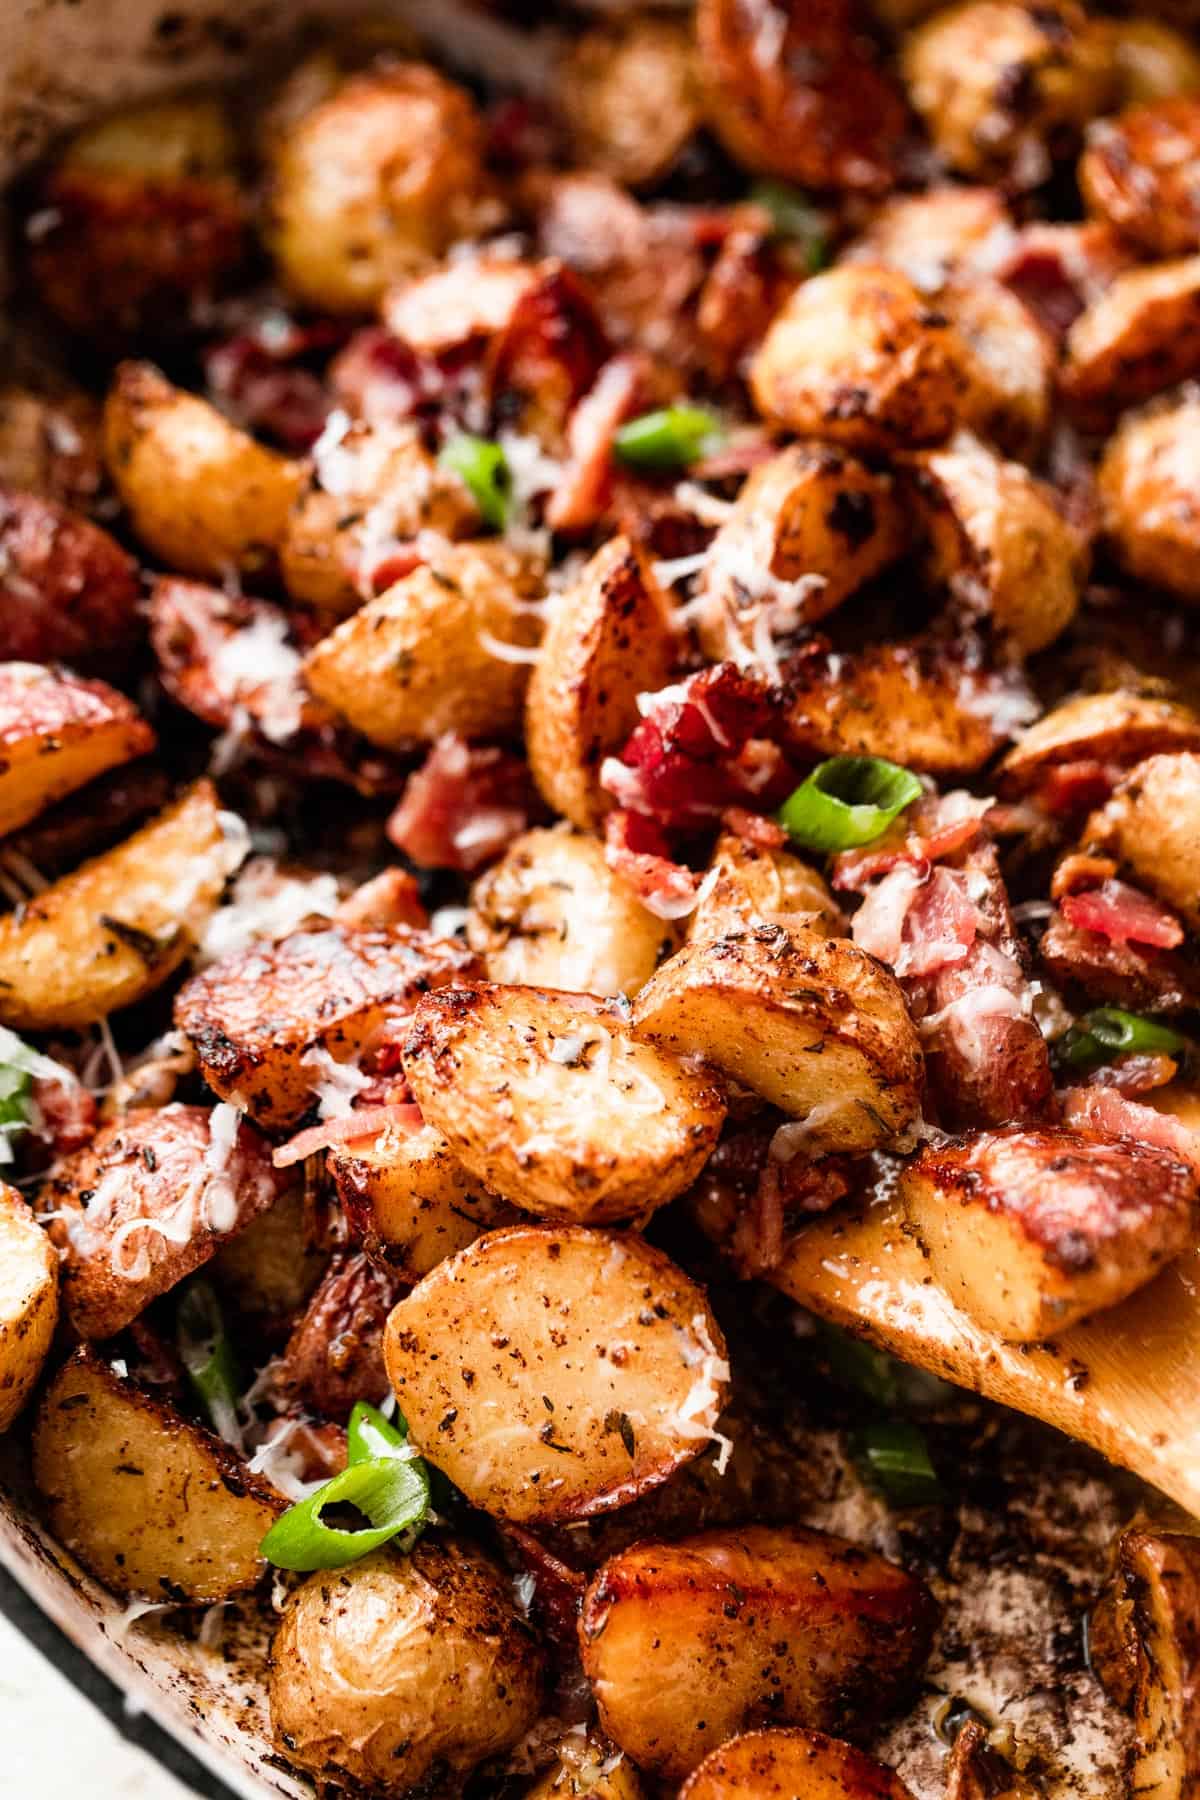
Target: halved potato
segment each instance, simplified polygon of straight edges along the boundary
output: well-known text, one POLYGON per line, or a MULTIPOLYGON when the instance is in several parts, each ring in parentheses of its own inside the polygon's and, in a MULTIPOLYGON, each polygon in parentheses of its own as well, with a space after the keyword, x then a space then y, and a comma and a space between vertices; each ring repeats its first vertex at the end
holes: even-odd
POLYGON ((18 1191, 0 1182, 0 1431, 7 1430, 22 1408, 39 1375, 51 1343, 58 1314, 58 1260, 51 1243, 18 1191))
POLYGON ((1114 856, 1135 878, 1181 914, 1193 929, 1200 929, 1200 753, 1189 750, 1153 755, 1136 765, 1104 808, 1089 817, 1082 838, 1088 848, 1114 856))
POLYGON ((407 1135, 384 1132, 371 1139, 332 1147, 326 1162, 342 1205, 355 1230, 405 1278, 417 1282, 446 1257, 469 1245, 484 1231, 515 1218, 513 1211, 473 1179, 454 1155, 447 1140, 430 1124, 407 1135))
POLYGON ((897 194, 887 200, 841 254, 840 260, 887 267, 903 273, 919 290, 936 292, 952 274, 988 266, 1014 236, 1014 227, 1000 188, 944 184, 933 186, 923 192, 897 194))
POLYGON ((712 1442, 725 1444, 715 1430, 729 1383, 724 1341, 702 1291, 663 1255, 636 1236, 581 1227, 527 1225, 491 1232, 436 1267, 391 1314, 385 1340, 386 1367, 416 1444, 476 1506, 511 1522, 563 1522, 610 1510, 661 1484, 712 1442))
POLYGON ((594 829, 613 803, 598 782, 604 756, 621 750, 638 722, 637 695, 666 685, 677 654, 664 599, 641 556, 625 537, 616 537, 595 554, 574 585, 560 596, 548 620, 540 659, 530 682, 526 703, 526 745, 531 772, 548 805, 583 830, 594 829))
POLYGON ((328 1062, 350 1062, 385 1025, 406 1015, 420 992, 475 972, 475 958, 459 943, 399 927, 389 931, 355 930, 329 925, 233 952, 190 978, 175 999, 175 1022, 193 1043, 208 1086, 270 1129, 294 1124, 312 1104, 318 1087, 329 1078, 328 1062))
POLYGON ((201 398, 174 386, 150 363, 128 362, 120 365, 106 401, 104 417, 105 456, 114 484, 129 513, 135 534, 150 552, 178 572, 222 580, 235 569, 252 575, 273 566, 302 480, 302 466, 261 445, 201 398))
POLYGON ((71 792, 119 764, 151 751, 156 735, 125 696, 103 682, 87 680, 34 663, 0 663, 0 836, 15 830, 71 792))
POLYGON ((677 1780, 696 1768, 712 1745, 768 1721, 834 1730, 885 1714, 912 1681, 929 1648, 938 1610, 925 1586, 894 1564, 840 1538, 800 1528, 752 1527, 705 1533, 670 1544, 643 1542, 607 1561, 585 1594, 579 1629, 582 1658, 606 1733, 644 1769, 677 1780))
POLYGON ((257 1547, 287 1503, 264 1479, 250 1474, 242 1460, 220 1439, 139 1388, 86 1347, 76 1351, 51 1382, 39 1410, 33 1443, 33 1473, 52 1531, 92 1574, 118 1594, 210 1604, 253 1587, 266 1568, 257 1547))
POLYGON ((215 789, 207 780, 198 782, 165 811, 117 847, 88 862, 29 901, 23 909, 0 918, 0 1021, 17 1029, 46 1030, 83 1027, 145 997, 161 985, 193 951, 241 851, 223 832, 215 789))
POLYGON ((597 169, 629 187, 662 179, 700 125, 700 67, 688 21, 642 15, 589 28, 575 42, 560 67, 558 97, 571 138, 574 158, 585 167, 597 169))
POLYGON ((405 1284, 388 1267, 359 1250, 339 1250, 333 1255, 278 1359, 274 1384, 277 1392, 288 1395, 307 1415, 345 1425, 359 1400, 379 1406, 390 1392, 383 1357, 383 1338, 387 1319, 405 1284))
POLYGON ((255 1216, 240 1233, 219 1247, 208 1269, 208 1277, 235 1310, 235 1316, 272 1338, 288 1327, 309 1299, 327 1265, 328 1254, 315 1239, 302 1182, 286 1188, 267 1211, 255 1216))
POLYGON ((845 939, 827 939, 807 926, 752 925, 722 938, 689 942, 656 973, 634 1002, 633 1030, 681 1055, 700 1055, 808 1127, 806 1146, 811 1153, 872 1150, 887 1142, 917 1117, 924 1064, 918 1038, 896 981, 881 965, 845 939))
POLYGON ((309 688, 369 739, 385 749, 399 749, 453 732, 468 736, 506 736, 518 726, 541 621, 529 602, 542 590, 534 570, 504 543, 482 543, 444 546, 430 559, 348 617, 310 651, 303 668, 309 688))
POLYGON ((1200 255, 1141 267, 1117 274, 1098 299, 1093 300, 1068 330, 1060 379, 1062 391, 1089 424, 1105 422, 1124 408, 1150 398, 1200 370, 1200 255))
POLYGON ((1162 751, 1200 749, 1200 715, 1175 701, 1120 690, 1072 696, 1026 729, 998 767, 1004 793, 1017 795, 1033 791, 1057 766, 1096 761, 1106 767, 1131 767, 1149 756, 1162 751))
POLYGON ((1200 450, 1200 396, 1191 387, 1124 418, 1107 445, 1097 473, 1106 537, 1119 564, 1136 580, 1148 582, 1189 603, 1200 604, 1200 486, 1195 473, 1200 450))
POLYGON ((708 878, 701 883, 697 904, 688 922, 687 937, 692 941, 715 940, 757 925, 781 924, 786 929, 799 923, 826 939, 845 935, 845 922, 835 899, 818 871, 787 850, 771 850, 754 845, 730 831, 719 836, 710 861, 708 878))
POLYGON ((680 1800, 913 1800, 909 1789, 891 1770, 846 1742, 813 1731, 778 1729, 743 1733, 710 1753, 689 1778, 680 1793, 680 1800))
POLYGON ((626 1008, 591 996, 481 983, 429 994, 419 1003, 404 1051, 404 1070, 425 1119, 442 1133, 466 1170, 493 1192, 529 1213, 588 1225, 644 1217, 689 1187, 716 1145, 726 1112, 724 1095, 708 1070, 692 1067, 631 1035, 626 1008))
POLYGON ((958 274, 936 296, 936 304, 947 314, 966 346, 970 388, 964 409, 964 422, 1010 456, 1032 461, 1043 444, 1050 418, 1055 349, 1049 334, 1013 290, 988 274, 958 274))
POLYGON ((900 1190, 908 1217, 928 1253, 931 1269, 957 1302, 979 1323, 1012 1342, 1038 1342, 1121 1300, 1145 1284, 1189 1243, 1197 1185, 1195 1171, 1155 1146, 1057 1127, 1017 1128, 972 1134, 938 1148, 927 1145, 901 1175, 900 1190))
POLYGON ((661 954, 672 946, 671 928, 643 907, 629 886, 607 864, 603 847, 596 838, 562 828, 531 830, 515 840, 503 857, 474 884, 467 926, 467 943, 483 957, 489 980, 509 984, 526 984, 605 996, 635 993, 653 972, 661 954))
POLYGON ((86 665, 91 659, 131 648, 138 634, 141 590, 137 564, 105 529, 54 500, 0 487, 0 657, 38 662, 68 660, 86 665))
POLYGON ((1200 196, 1194 176, 1200 153, 1200 99, 1178 96, 1123 111, 1118 117, 1093 121, 1079 166, 1079 185, 1089 214, 1103 219, 1152 257, 1183 256, 1200 249, 1200 196))

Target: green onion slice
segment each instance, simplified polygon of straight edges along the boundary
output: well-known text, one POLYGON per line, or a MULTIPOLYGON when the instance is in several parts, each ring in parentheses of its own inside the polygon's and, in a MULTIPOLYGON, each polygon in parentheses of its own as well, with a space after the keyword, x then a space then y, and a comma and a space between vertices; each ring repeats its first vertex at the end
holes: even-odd
POLYGON ((614 448, 618 457, 629 466, 652 471, 668 471, 686 467, 724 442, 725 432, 718 418, 708 409, 684 404, 647 413, 623 425, 615 435, 614 448))
POLYGON ((940 1485, 923 1435, 917 1427, 906 1421, 894 1420, 869 1425, 856 1435, 855 1448, 869 1476, 891 1501, 902 1506, 914 1506, 932 1503, 940 1498, 940 1485))
POLYGON ((194 1279, 183 1291, 176 1314, 176 1339, 178 1351, 193 1391, 211 1425, 222 1438, 241 1449, 242 1437, 238 1415, 239 1379, 235 1356, 216 1294, 207 1281, 194 1279))
POLYGON ((1076 1066, 1109 1062, 1122 1055, 1133 1053, 1177 1053, 1187 1048, 1188 1040, 1171 1028, 1145 1016, 1105 1006, 1083 1015, 1064 1037, 1060 1051, 1063 1061, 1076 1066))
POLYGON ((340 1567, 357 1560, 405 1533, 410 1546, 430 1513, 430 1486, 428 1468, 407 1443, 404 1421, 393 1426, 373 1407, 361 1401, 353 1409, 348 1428, 348 1467, 281 1516, 260 1544, 260 1554, 277 1567, 303 1572, 340 1567), (329 1525, 322 1516, 327 1508, 341 1504, 355 1507, 370 1523, 360 1528, 329 1525))
POLYGON ((770 216, 776 237, 794 241, 803 251, 805 267, 808 273, 815 274, 828 264, 830 251, 829 240, 829 219, 811 201, 803 191, 781 181, 763 180, 753 186, 749 195, 751 203, 763 209, 770 216))
POLYGON ((879 837, 902 811, 920 797, 924 790, 918 777, 900 765, 875 757, 838 756, 819 765, 781 807, 778 819, 794 841, 809 849, 830 853, 866 845, 879 837))
POLYGON ((504 449, 499 443, 467 434, 461 434, 448 442, 440 453, 439 463, 457 474, 469 489, 486 524, 501 532, 508 522, 512 501, 512 476, 504 449))

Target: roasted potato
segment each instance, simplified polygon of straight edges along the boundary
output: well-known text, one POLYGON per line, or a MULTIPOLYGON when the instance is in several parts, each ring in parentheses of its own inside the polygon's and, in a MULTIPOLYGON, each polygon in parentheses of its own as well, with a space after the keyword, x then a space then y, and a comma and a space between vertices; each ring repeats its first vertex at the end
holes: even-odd
POLYGON ((419 354, 435 356, 471 344, 486 345, 509 327, 521 303, 531 298, 556 265, 515 258, 502 252, 492 253, 484 249, 477 254, 455 255, 427 272, 410 276, 388 290, 381 309, 382 321, 393 335, 419 354))
POLYGON ((1200 749, 1200 715, 1175 701, 1119 690, 1072 696, 1026 729, 998 767, 1002 792, 1012 797, 1034 792, 1054 777, 1056 770, 1068 771, 1073 765, 1100 764, 1102 772, 1130 767, 1159 752, 1200 749))
POLYGON ((1039 4, 1032 0, 963 0, 940 11, 905 37, 900 60, 910 100, 943 158, 955 171, 976 178, 1001 178, 1018 187, 1038 187, 1049 175, 1052 155, 1072 147, 1089 119, 1104 109, 1113 85, 1112 53, 1107 35, 1093 24, 1075 0, 1039 4))
POLYGON ((899 194, 888 199, 842 253, 839 261, 881 266, 902 273, 917 289, 936 293, 951 276, 991 266, 1014 236, 1014 227, 999 188, 947 184, 914 194, 899 194))
POLYGON ((944 441, 961 419, 970 391, 969 350, 947 316, 900 274, 882 267, 846 263, 802 283, 773 321, 750 366, 750 385, 757 409, 774 428, 833 440, 870 453, 944 441))
POLYGON ((222 283, 242 261, 246 247, 248 207, 238 180, 236 140, 222 104, 210 97, 193 95, 143 102, 86 126, 54 161, 41 190, 37 228, 29 250, 32 273, 44 304, 74 332, 118 348, 135 333, 159 336, 222 283))
POLYGON ((1136 16, 1108 22, 1117 87, 1117 100, 1122 107, 1142 105, 1200 92, 1200 53, 1186 34, 1160 19, 1136 16))
POLYGON ((141 592, 136 564, 105 530, 56 502, 8 489, 0 491, 0 657, 11 659, 80 661, 129 647, 136 635, 141 592))
POLYGON ((381 1550, 347 1568, 313 1575, 290 1597, 272 1646, 269 1691, 272 1725, 289 1759, 325 1778, 332 1773, 384 1795, 406 1795, 433 1770, 460 1784, 479 1762, 512 1749, 534 1723, 542 1706, 543 1656, 515 1609, 507 1576, 471 1542, 425 1535, 408 1556, 381 1550))
POLYGON ((845 924, 836 901, 819 872, 788 851, 763 849, 727 831, 717 839, 709 868, 709 878, 702 882, 696 906, 688 922, 687 935, 691 941, 711 941, 761 925, 802 925, 825 938, 844 936, 845 924))
POLYGON ((945 1800, 1043 1800, 1043 1789, 1035 1779, 1018 1772, 989 1742, 991 1734, 980 1720, 968 1717, 957 1730, 946 1768, 945 1800))
POLYGON ((149 752, 156 744, 155 734, 128 699, 104 682, 86 680, 36 663, 0 662, 0 836, 13 832, 65 796, 117 765, 149 752))
POLYGON ((390 750, 435 740, 447 732, 505 737, 519 726, 530 664, 536 661, 540 619, 531 601, 542 589, 530 564, 502 543, 447 545, 345 620, 311 649, 303 667, 309 688, 373 743, 390 750))
POLYGON ((705 654, 714 660, 742 660, 753 645, 755 620, 765 610, 792 629, 808 625, 833 610, 849 595, 901 555, 908 541, 908 522, 889 475, 876 472, 837 447, 817 442, 790 445, 753 470, 709 547, 703 577, 704 603, 697 616, 698 637, 705 654))
POLYGON ((900 1176, 900 1190, 909 1220, 927 1251, 933 1272, 973 1320, 1011 1342, 1038 1342, 1119 1301, 1145 1284, 1190 1242, 1196 1173, 1157 1147, 1058 1127, 1015 1127, 925 1147, 900 1176))
POLYGON ((942 288, 934 302, 950 319, 967 348, 969 391, 963 407, 963 421, 1014 458, 1033 460, 1042 445, 1049 425, 1055 351, 1052 339, 1027 306, 1009 287, 987 275, 959 275, 942 288))
POLYGON ((690 1186, 716 1144, 726 1114, 723 1093, 710 1074, 632 1037, 623 1005, 580 994, 481 983, 427 995, 418 1005, 404 1050, 404 1070, 425 1119, 444 1135, 457 1159, 486 1188, 529 1213, 584 1224, 603 1224, 647 1215, 690 1186))
POLYGON ((231 870, 240 860, 241 848, 224 834, 214 788, 201 780, 168 808, 117 847, 89 861, 30 900, 22 910, 0 917, 0 1021, 17 1029, 46 1030, 83 1027, 145 997, 161 985, 194 950, 231 870))
POLYGON ((810 1530, 754 1526, 706 1533, 671 1544, 643 1542, 607 1561, 585 1594, 579 1629, 582 1658, 605 1732, 645 1770, 675 1781, 693 1771, 713 1745, 765 1722, 835 1730, 885 1713, 910 1684, 928 1650, 938 1611, 925 1586, 896 1565, 838 1538, 810 1530))
POLYGON ((581 1734, 573 1728, 565 1733, 555 1752, 556 1762, 524 1796, 524 1800, 576 1800, 585 1794, 592 1800, 644 1800, 644 1789, 632 1762, 594 1731, 581 1734))
POLYGON ((6 1184, 0 1183, 0 1431, 7 1430, 23 1407, 39 1375, 52 1340, 58 1315, 59 1264, 50 1241, 20 1194, 6 1184))
POLYGON ((965 617, 985 619, 999 642, 1022 658, 1046 648, 1065 632, 1078 609, 1089 561, 1080 540, 1054 504, 1049 493, 1020 463, 1003 460, 976 444, 968 448, 918 454, 910 461, 914 495, 926 537, 926 569, 929 580, 949 593, 965 617))
POLYGON ((100 442, 100 412, 97 402, 84 390, 50 375, 45 382, 35 379, 28 385, 16 381, 0 388, 0 487, 25 493, 61 506, 86 512, 97 499, 105 482, 100 442))
POLYGON ((700 0, 695 19, 709 121, 734 159, 745 168, 807 187, 879 191, 895 182, 897 160, 907 123, 902 99, 891 78, 876 61, 849 0, 726 0, 700 0))
POLYGON ((580 1227, 527 1225, 491 1232, 440 1264, 394 1309, 384 1346, 388 1372, 415 1442, 476 1506, 512 1522, 569 1522, 618 1507, 661 1484, 712 1442, 727 1446, 716 1430, 729 1376, 722 1336, 702 1291, 662 1254, 635 1236, 580 1227))
POLYGON ((563 828, 525 832, 473 886, 466 941, 483 959, 489 979, 498 983, 539 986, 604 996, 635 993, 652 974, 663 951, 673 945, 669 927, 642 906, 627 883, 608 867, 602 845, 594 838, 563 828))
POLYGON ((1151 583, 1187 602, 1200 603, 1200 482, 1196 475, 1196 457, 1200 452, 1200 393, 1188 387, 1175 397, 1125 418, 1107 445, 1099 467, 1098 479, 1106 536, 1118 561, 1129 575, 1151 583))
POLYGON ((133 1321, 153 1299, 174 1287, 259 1214, 271 1208, 285 1183, 272 1167, 270 1146, 229 1108, 174 1105, 128 1114, 101 1127, 90 1145, 57 1163, 42 1193, 51 1216, 50 1235, 62 1254, 62 1297, 72 1325, 82 1338, 109 1339, 133 1321))
POLYGON ((383 1256, 405 1279, 415 1283, 450 1255, 472 1243, 484 1230, 512 1221, 517 1215, 469 1175, 439 1131, 427 1125, 405 1135, 383 1132, 373 1138, 331 1148, 328 1155, 328 1170, 348 1219, 377 1255, 383 1256))
POLYGON ((1150 756, 1131 771, 1106 806, 1090 818, 1084 830, 1084 841, 1094 849, 1111 853, 1142 884, 1183 915, 1193 929, 1200 928, 1200 752, 1181 751, 1150 756))
POLYGON ((589 28, 575 42, 560 68, 558 96, 577 161, 631 187, 653 182, 665 176, 700 124, 700 73, 689 27, 682 21, 643 15, 589 28))
POLYGON ((642 558, 625 537, 615 537, 594 555, 573 587, 562 594, 549 617, 540 658, 530 682, 526 704, 526 744, 531 773, 548 804, 582 830, 594 829, 612 803, 598 783, 604 757, 621 749, 638 722, 637 694, 661 688, 669 679, 676 651, 664 599, 642 558))
POLYGON ((680 1800, 824 1800, 913 1800, 910 1791, 894 1772, 847 1743, 814 1731, 776 1729, 743 1733, 711 1752, 691 1775, 681 1791, 680 1800))
POLYGON ((1106 222, 1152 257, 1185 256, 1200 249, 1200 192, 1194 175, 1200 155, 1200 99, 1177 97, 1134 108, 1114 118, 1094 121, 1088 133, 1087 145, 1079 165, 1080 188, 1089 213, 1106 222))
POLYGON ((402 1289, 394 1272, 359 1251, 339 1251, 334 1255, 289 1338, 278 1367, 277 1386, 311 1414, 345 1424, 358 1400, 380 1405, 390 1391, 383 1358, 383 1335, 387 1319, 402 1289))
POLYGON ((205 401, 172 385, 149 363, 126 362, 119 367, 105 404, 104 431, 106 463, 136 534, 149 552, 179 572, 222 580, 235 570, 253 575, 272 568, 303 479, 302 466, 256 442, 205 401))
POLYGON ((51 1382, 39 1410, 33 1442, 33 1476, 54 1534, 92 1574, 118 1594, 206 1604, 254 1587, 265 1568, 257 1547, 286 1503, 265 1480, 249 1473, 243 1461, 223 1441, 124 1378, 86 1346, 72 1356, 51 1382))
POLYGON ((482 122, 468 94, 423 63, 397 63, 355 76, 283 129, 272 146, 266 236, 281 282, 298 299, 324 312, 369 313, 391 283, 434 262, 458 238, 485 224, 482 122))
POLYGON ((312 1232, 301 1182, 284 1189, 268 1210, 255 1216, 238 1234, 220 1246, 208 1267, 208 1277, 241 1318, 270 1337, 277 1337, 302 1310, 325 1270, 328 1259, 312 1232))
POLYGON ((720 939, 689 942, 658 971, 634 1002, 633 1028, 637 1035, 683 1055, 700 1055, 805 1125, 805 1146, 813 1155, 830 1151, 867 1151, 885 1144, 914 1120, 919 1109, 923 1065, 918 1039, 896 982, 880 965, 845 939, 827 939, 817 930, 797 923, 750 925, 720 939))
POLYGON ((296 1123, 312 1103, 319 1087, 329 1076, 327 1064, 353 1061, 368 1042, 409 1011, 418 992, 473 973, 477 966, 471 954, 456 942, 401 928, 385 932, 328 926, 295 932, 274 943, 260 943, 232 953, 190 978, 175 999, 175 1022, 194 1044, 204 1078, 215 1092, 272 1130, 296 1123))
POLYGON ((1060 379, 1062 391, 1087 424, 1103 423, 1123 408, 1143 401, 1200 371, 1200 260, 1199 256, 1132 269, 1116 275, 1104 293, 1085 308, 1068 330, 1060 379))

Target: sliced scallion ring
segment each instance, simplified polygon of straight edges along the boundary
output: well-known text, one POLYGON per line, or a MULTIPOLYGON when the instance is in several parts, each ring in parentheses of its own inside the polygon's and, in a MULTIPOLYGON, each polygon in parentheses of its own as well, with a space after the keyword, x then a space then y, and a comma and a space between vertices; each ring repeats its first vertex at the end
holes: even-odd
POLYGON ((629 466, 652 471, 668 471, 686 467, 724 442, 724 430, 716 416, 708 409, 687 405, 678 405, 645 414, 628 422, 617 431, 614 441, 615 454, 629 466))
POLYGON ((940 1498, 940 1484, 930 1458, 924 1434, 914 1425, 902 1419, 872 1423, 856 1435, 855 1448, 868 1475, 890 1500, 899 1505, 912 1506, 930 1504, 940 1498))
POLYGON ((1177 1053, 1187 1048, 1187 1039, 1171 1028, 1145 1016, 1110 1007, 1102 1007, 1083 1015, 1064 1037, 1060 1052, 1063 1061, 1076 1066, 1109 1062, 1124 1054, 1177 1053))
POLYGON ((353 1408, 348 1422, 347 1433, 348 1464, 352 1466, 375 1457, 393 1455, 406 1447, 408 1435, 407 1423, 399 1412, 395 1416, 395 1423, 391 1422, 375 1407, 361 1400, 353 1408))
POLYGON ((404 1534, 414 1542, 430 1511, 430 1483, 426 1465, 408 1445, 404 1431, 388 1423, 376 1409, 361 1401, 353 1410, 348 1430, 348 1466, 306 1499, 293 1506, 279 1518, 260 1544, 260 1554, 277 1567, 303 1572, 340 1567, 357 1560, 404 1534), (354 1506, 370 1522, 364 1527, 330 1525, 323 1516, 328 1508, 340 1505, 354 1506))
POLYGON ((448 442, 439 454, 439 463, 459 476, 471 493, 485 523, 497 531, 502 531, 507 523, 512 503, 512 477, 505 451, 498 442, 462 433, 448 442))
POLYGON ((920 797, 924 790, 918 777, 900 765, 875 757, 838 756, 819 765, 781 807, 778 819, 793 840, 808 849, 832 853, 869 844, 879 837, 902 811, 920 797))

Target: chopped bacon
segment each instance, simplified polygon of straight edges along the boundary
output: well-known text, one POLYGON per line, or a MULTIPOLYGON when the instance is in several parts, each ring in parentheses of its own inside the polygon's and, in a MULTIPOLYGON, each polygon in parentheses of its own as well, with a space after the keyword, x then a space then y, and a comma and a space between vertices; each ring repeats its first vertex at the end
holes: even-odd
POLYGON ((1058 985, 1079 987, 1089 998, 1138 1010, 1176 1012, 1200 1007, 1200 969, 1185 951, 1156 950, 1129 942, 1119 943, 1097 933, 1073 926, 1056 910, 1040 940, 1037 954, 1058 985))
POLYGON ((1108 877, 1098 888, 1064 895, 1060 903, 1062 913, 1069 923, 1085 930, 1096 932, 1118 944, 1135 943, 1162 949, 1178 948, 1185 936, 1182 924, 1172 911, 1140 890, 1118 879, 1108 877))
POLYGON ((444 429, 463 413, 480 380, 480 342, 473 341, 436 357, 419 355, 413 349, 382 327, 370 326, 357 331, 329 367, 328 382, 335 401, 351 415, 376 425, 397 424, 412 420, 425 421, 444 429))
POLYGON ((419 866, 473 872, 492 860, 542 812, 525 762, 507 751, 492 746, 470 745, 454 733, 440 737, 419 769, 408 778, 403 797, 386 825, 389 840, 419 866))
POLYGON ((1088 305, 1101 296, 1112 280, 1135 260, 1133 253, 1107 225, 1033 222, 1019 231, 1009 255, 996 271, 997 277, 1014 291, 1053 338, 1061 339, 1088 305))
POLYGON ((282 338, 278 347, 264 334, 243 333, 213 346, 205 354, 205 372, 208 389, 215 403, 240 426, 296 455, 308 450, 322 432, 333 404, 333 397, 322 379, 310 369, 290 365, 290 357, 299 351, 286 349, 282 338))
POLYGON ((694 909, 698 890, 696 878, 691 870, 671 860, 667 841, 655 822, 635 812, 618 810, 608 814, 605 824, 605 855, 608 866, 631 886, 646 909, 662 919, 672 920, 685 916, 694 909))
POLYGON ((919 868, 950 857, 974 843, 981 832, 983 817, 991 810, 991 800, 979 800, 960 789, 943 796, 929 796, 917 802, 890 832, 870 846, 840 853, 834 860, 832 882, 836 890, 864 892, 872 881, 905 862, 919 868))
POLYGON ((97 1128, 98 1110, 95 1096, 79 1082, 52 1081, 37 1077, 32 1082, 31 1095, 36 1123, 31 1135, 47 1146, 54 1157, 69 1154, 82 1148, 91 1141, 97 1128))
POLYGON ((732 435, 727 443, 692 466, 689 472, 693 480, 701 481, 718 481, 745 475, 769 460, 777 453, 778 445, 764 429, 748 428, 732 435))
POLYGON ((740 1216, 731 1242, 738 1265, 745 1275, 763 1275, 779 1265, 784 1252, 787 1213, 813 1215, 826 1212, 849 1193, 851 1186, 848 1159, 835 1156, 808 1162, 800 1154, 782 1159, 771 1149, 762 1168, 751 1204, 740 1216))
POLYGON ((1082 759, 1077 761, 1054 764, 1047 768, 1036 791, 1036 797, 1048 812, 1060 818, 1078 817, 1104 804, 1111 794, 1120 773, 1111 766, 1095 759, 1082 759))
POLYGON ((1090 1085, 1068 1090, 1063 1099, 1063 1115, 1065 1124, 1118 1136, 1165 1150, 1200 1173, 1200 1139, 1193 1130, 1172 1114, 1127 1099, 1112 1087, 1090 1085))
POLYGON ((588 1577, 571 1568, 544 1545, 535 1534, 520 1526, 508 1524, 501 1527, 502 1535, 533 1582, 533 1605, 538 1621, 549 1637, 573 1657, 577 1651, 579 1610, 588 1577))
POLYGON ((610 360, 601 370, 594 385, 574 408, 567 426, 567 462, 546 508, 546 523, 556 531, 583 530, 595 525, 609 504, 612 490, 612 448, 617 428, 633 413, 644 370, 643 359, 629 353, 610 360))
POLYGON ((321 1121, 318 1125, 303 1130, 273 1152, 273 1165, 278 1169, 289 1167, 333 1145, 362 1140, 390 1129, 406 1135, 420 1129, 423 1123, 419 1108, 411 1102, 359 1108, 341 1116, 321 1121))

